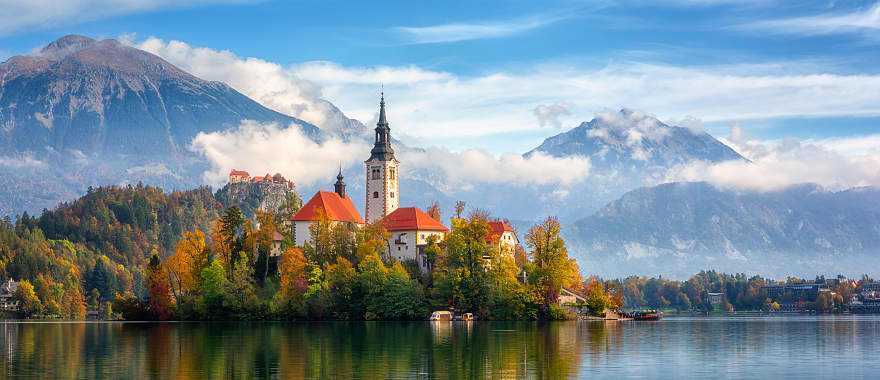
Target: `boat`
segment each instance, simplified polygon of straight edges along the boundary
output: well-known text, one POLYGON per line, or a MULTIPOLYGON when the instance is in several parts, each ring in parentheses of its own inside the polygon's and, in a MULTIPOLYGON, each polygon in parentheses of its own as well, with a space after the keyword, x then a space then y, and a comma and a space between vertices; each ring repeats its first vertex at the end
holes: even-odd
POLYGON ((632 319, 636 321, 656 321, 662 319, 662 312, 655 310, 642 310, 640 311, 635 311, 631 313, 632 319))
POLYGON ((465 321, 474 321, 474 317, 472 313, 465 313, 456 317, 456 320, 465 321))
POLYGON ((447 311, 436 311, 432 313, 430 317, 430 321, 452 321, 453 319, 453 315, 451 312, 447 311))
POLYGON ((619 320, 648 321, 656 321, 661 319, 663 313, 659 311, 655 310, 637 310, 635 311, 619 313, 621 314, 619 320))

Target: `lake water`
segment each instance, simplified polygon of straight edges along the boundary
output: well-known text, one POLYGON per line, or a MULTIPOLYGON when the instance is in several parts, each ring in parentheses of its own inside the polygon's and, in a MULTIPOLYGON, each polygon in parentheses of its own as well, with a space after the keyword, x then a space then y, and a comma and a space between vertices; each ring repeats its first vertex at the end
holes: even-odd
POLYGON ((437 324, 428 322, 298 323, 160 323, 0 322, 3 361, 0 376, 8 378, 116 378, 135 379, 158 378, 511 378, 846 378, 880 378, 880 317, 816 317, 668 319, 657 322, 565 322, 543 323, 461 322, 437 324))

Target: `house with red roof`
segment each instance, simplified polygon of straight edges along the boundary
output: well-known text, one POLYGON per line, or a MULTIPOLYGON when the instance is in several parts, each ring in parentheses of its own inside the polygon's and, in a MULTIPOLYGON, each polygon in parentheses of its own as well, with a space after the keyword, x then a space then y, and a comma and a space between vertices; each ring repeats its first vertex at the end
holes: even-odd
POLYGON ((503 220, 489 221, 490 230, 487 239, 491 244, 496 244, 499 250, 508 252, 509 254, 513 254, 515 252, 516 246, 520 244, 513 227, 507 222, 503 220))
POLYGON ((319 191, 291 218, 295 245, 302 246, 312 238, 309 228, 314 222, 319 220, 323 213, 332 223, 345 223, 350 225, 354 228, 362 227, 365 223, 352 201, 346 194, 343 178, 341 170, 337 177, 335 192, 319 191))
POLYGON ((400 261, 417 260, 422 271, 426 271, 428 267, 428 262, 424 252, 431 236, 436 237, 437 241, 442 241, 449 229, 417 207, 402 207, 395 210, 383 218, 380 222, 389 233, 390 237, 388 243, 388 255, 400 261))
POLYGON ((247 171, 232 169, 228 177, 230 183, 236 183, 245 182, 249 180, 250 176, 247 171))

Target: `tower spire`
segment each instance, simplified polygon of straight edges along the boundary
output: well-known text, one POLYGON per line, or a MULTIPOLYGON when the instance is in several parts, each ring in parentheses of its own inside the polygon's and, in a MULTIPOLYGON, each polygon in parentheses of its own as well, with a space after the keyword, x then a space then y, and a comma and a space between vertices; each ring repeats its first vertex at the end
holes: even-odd
POLYGON ((375 143, 371 153, 370 160, 376 159, 382 161, 394 160, 394 151, 391 145, 390 128, 386 116, 384 93, 384 89, 380 93, 380 106, 378 122, 377 122, 375 130, 375 143))
POLYGON ((346 197, 346 193, 345 188, 346 186, 343 180, 343 176, 341 170, 341 164, 340 166, 339 173, 338 173, 336 182, 334 185, 334 189, 337 194, 341 197, 344 198, 346 197))

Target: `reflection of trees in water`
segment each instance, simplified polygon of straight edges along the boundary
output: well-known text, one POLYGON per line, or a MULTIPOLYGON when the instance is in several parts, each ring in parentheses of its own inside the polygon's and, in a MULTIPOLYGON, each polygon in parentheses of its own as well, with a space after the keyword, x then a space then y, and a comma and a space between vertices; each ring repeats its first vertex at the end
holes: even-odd
POLYGON ((587 328, 578 322, 546 323, 485 322, 432 324, 425 322, 400 323, 386 322, 340 323, 144 323, 40 323, 6 324, 2 345, 13 349, 4 356, 3 373, 46 375, 45 377, 130 378, 282 377, 287 378, 357 377, 381 379, 392 377, 481 378, 575 378, 585 346, 590 352, 605 350, 612 344, 607 328, 587 328))

